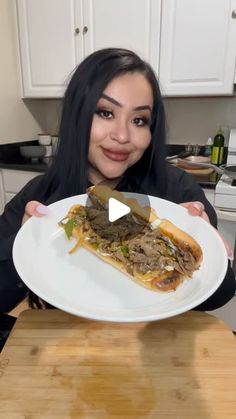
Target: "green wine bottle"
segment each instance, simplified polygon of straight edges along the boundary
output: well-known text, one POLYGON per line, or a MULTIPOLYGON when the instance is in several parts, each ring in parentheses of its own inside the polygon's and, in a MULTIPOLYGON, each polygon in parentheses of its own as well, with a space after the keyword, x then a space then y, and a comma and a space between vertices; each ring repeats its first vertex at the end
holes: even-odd
POLYGON ((223 163, 224 147, 224 134, 221 128, 219 128, 214 138, 213 147, 212 145, 211 163, 216 165, 218 166, 222 164, 223 163))

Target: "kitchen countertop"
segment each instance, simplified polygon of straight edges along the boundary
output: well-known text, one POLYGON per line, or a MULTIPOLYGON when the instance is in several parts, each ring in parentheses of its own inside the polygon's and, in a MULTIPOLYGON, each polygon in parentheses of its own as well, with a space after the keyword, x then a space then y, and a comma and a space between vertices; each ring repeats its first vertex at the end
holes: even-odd
MULTIPOLYGON (((23 159, 22 161, 20 160, 13 162, 5 162, 0 159, 0 169, 19 170, 25 171, 29 171, 43 173, 46 171, 52 160, 50 157, 47 162, 43 162, 43 161, 37 163, 29 162, 28 162, 23 159)), ((196 181, 198 183, 203 187, 209 189, 215 189, 216 183, 215 177, 214 179, 213 177, 211 181, 211 175, 201 176, 196 176, 192 175, 196 181)))
POLYGON ((16 170, 29 171, 43 173, 45 172, 49 164, 50 163, 41 162, 35 163, 23 161, 13 162, 10 163, 4 162, 0 160, 0 168, 3 169, 16 170))
MULTIPOLYGON (((52 162, 52 158, 47 158, 42 161, 35 163, 25 160, 25 158, 21 156, 19 149, 21 145, 35 145, 39 143, 35 140, 31 140, 33 141, 13 143, 0 145, 0 169, 20 170, 25 171, 31 171, 35 172, 44 173, 52 162)), ((212 175, 200 176, 196 176, 192 175, 195 179, 202 187, 210 189, 214 189, 219 177, 214 172, 212 175)), ((177 154, 184 150, 185 145, 181 144, 167 144, 167 155, 170 156, 177 154)), ((204 146, 201 147, 204 149, 204 146)))
POLYGON ((51 162, 51 158, 44 158, 43 160, 36 162, 32 162, 24 158, 20 153, 20 146, 31 145, 37 145, 39 141, 31 140, 33 141, 4 144, 0 145, 0 168, 2 169, 17 170, 37 172, 41 173, 45 172, 48 166, 51 162))

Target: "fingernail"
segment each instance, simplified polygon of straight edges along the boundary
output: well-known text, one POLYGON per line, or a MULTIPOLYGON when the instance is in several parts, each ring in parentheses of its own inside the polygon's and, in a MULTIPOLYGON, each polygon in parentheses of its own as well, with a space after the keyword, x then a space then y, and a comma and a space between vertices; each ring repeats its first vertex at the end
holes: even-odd
POLYGON ((231 249, 228 249, 226 246, 226 251, 228 259, 232 262, 234 259, 234 255, 231 249))
POLYGON ((42 204, 38 205, 36 208, 36 212, 42 215, 46 215, 50 213, 48 212, 50 212, 48 207, 42 204))
POLYGON ((200 203, 193 203, 193 207, 200 212, 202 212, 204 210, 204 206, 200 203))

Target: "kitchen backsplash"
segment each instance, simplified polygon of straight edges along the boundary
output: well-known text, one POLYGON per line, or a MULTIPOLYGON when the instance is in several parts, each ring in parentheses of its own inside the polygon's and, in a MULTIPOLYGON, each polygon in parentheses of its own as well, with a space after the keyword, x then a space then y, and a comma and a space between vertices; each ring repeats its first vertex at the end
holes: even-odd
MULTIPOLYGON (((209 137, 213 137, 216 131, 219 126, 226 128, 225 137, 227 146, 228 133, 230 129, 236 126, 236 96, 231 97, 199 98, 165 98, 164 102, 166 113, 167 143, 172 144, 197 144, 204 145, 209 137)), ((57 100, 35 99, 36 100, 24 100, 25 114, 27 110, 28 115, 26 119, 22 118, 20 119, 12 113, 12 119, 15 118, 14 129, 10 126, 12 125, 2 120, 0 128, 0 144, 36 139, 39 132, 49 133, 56 136, 58 132, 62 104, 62 100, 57 100), (30 117, 30 123, 27 122, 30 117)))
POLYGON ((214 136, 218 127, 221 126, 225 132, 225 145, 228 145, 228 138, 230 129, 236 127, 236 96, 230 97, 182 98, 169 98, 164 100, 166 112, 167 126, 167 142, 172 143, 187 144, 187 143, 204 145, 208 138, 214 136))

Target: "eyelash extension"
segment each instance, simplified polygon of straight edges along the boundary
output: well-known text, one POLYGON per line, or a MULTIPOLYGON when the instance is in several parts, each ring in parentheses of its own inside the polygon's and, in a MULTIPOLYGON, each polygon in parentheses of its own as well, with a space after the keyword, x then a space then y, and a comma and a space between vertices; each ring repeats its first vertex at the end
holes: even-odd
POLYGON ((148 125, 149 127, 151 124, 151 122, 149 118, 145 117, 136 117, 135 119, 134 117, 134 121, 136 119, 142 120, 143 125, 140 126, 140 127, 148 125))
MULTIPOLYGON (((99 108, 95 110, 95 114, 101 118, 106 119, 111 119, 114 115, 113 116, 113 111, 109 110, 110 109, 100 108, 99 110, 99 108), (101 114, 107 112, 109 114, 107 117, 101 114)), ((151 126, 151 122, 150 118, 149 118, 145 116, 137 116, 132 119, 132 121, 138 120, 142 121, 142 123, 141 125, 135 124, 137 127, 151 126)))
POLYGON ((102 109, 97 109, 95 110, 95 114, 101 117, 102 117, 101 113, 107 112, 112 115, 113 115, 113 112, 107 109, 100 108, 102 109))
POLYGON ((150 123, 150 119, 146 117, 144 117, 143 119, 142 117, 144 124, 149 125, 150 123))

